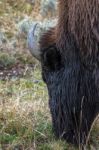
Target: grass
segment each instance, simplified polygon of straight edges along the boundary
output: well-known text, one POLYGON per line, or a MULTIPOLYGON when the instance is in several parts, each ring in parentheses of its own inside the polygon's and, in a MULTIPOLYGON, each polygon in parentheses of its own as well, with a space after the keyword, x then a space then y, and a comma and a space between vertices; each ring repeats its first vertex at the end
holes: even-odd
MULTIPOLYGON (((33 60, 34 67, 30 69, 24 69, 25 71, 24 76, 19 78, 13 78, 4 80, 0 80, 0 150, 75 150, 77 149, 68 144, 64 141, 63 141, 56 139, 52 131, 51 115, 48 106, 48 96, 46 86, 43 82, 41 76, 40 69, 39 65, 36 65, 33 60)), ((99 126, 95 125, 91 134, 91 138, 88 150, 98 150, 99 146, 99 126)), ((26 68, 26 62, 32 64, 32 63, 29 58, 29 62, 27 61, 28 57, 24 56, 20 55, 15 55, 16 60, 19 60, 26 68)), ((9 62, 10 56, 7 55, 7 61, 9 62)), ((10 67, 11 69, 12 64, 8 63, 11 65, 10 67)))
POLYGON ((9 66, 13 66, 14 63, 15 65, 15 58, 10 56, 10 57, 9 59, 9 55, 4 53, 1 53, 0 56, 0 67, 2 68, 6 68, 7 67, 8 69, 9 66))
POLYGON ((29 147, 27 146, 32 146, 33 142, 33 139, 37 140, 35 142, 39 140, 47 140, 47 139, 49 135, 45 134, 47 132, 47 128, 50 129, 50 121, 48 113, 47 100, 46 102, 47 96, 47 92, 44 84, 41 79, 39 73, 38 75, 38 70, 36 71, 35 69, 35 74, 30 78, 21 78, 16 80, 0 81, 0 140, 2 147, 6 146, 7 144, 8 149, 10 149, 16 146, 20 146, 24 148, 29 147), (41 96, 42 95, 43 100, 45 101, 42 101, 41 96), (46 124, 43 122, 46 121, 46 124), (46 109, 45 107, 46 104, 46 109))
MULTIPOLYGON (((0 55, 0 62, 1 68, 4 68, 8 69, 16 65, 16 62, 24 66, 24 75, 20 77, 3 80, 0 80, 0 150, 77 150, 74 147, 66 143, 65 141, 57 140, 54 135, 52 131, 51 115, 48 106, 48 98, 46 86, 43 82, 41 78, 40 67, 38 66, 36 67, 37 63, 33 60, 31 60, 31 57, 24 54, 17 53, 13 55, 3 53, 1 54, 0 55), (27 63, 33 66, 33 68, 29 68, 27 67, 27 63)), ((99 148, 99 121, 94 127, 91 133, 91 139, 87 149, 90 150, 98 150, 99 148)))
POLYGON ((46 87, 41 78, 39 69, 37 68, 36 67, 35 71, 31 71, 29 77, 26 76, 26 77, 15 80, 12 80, 0 81, 0 143, 1 149, 5 149, 10 150, 14 149, 15 147, 19 149, 28 149, 47 150, 53 150, 57 148, 57 150, 63 150, 64 148, 65 143, 64 142, 55 140, 55 138, 52 131, 52 127, 50 114, 48 106, 48 98, 47 91, 46 87))

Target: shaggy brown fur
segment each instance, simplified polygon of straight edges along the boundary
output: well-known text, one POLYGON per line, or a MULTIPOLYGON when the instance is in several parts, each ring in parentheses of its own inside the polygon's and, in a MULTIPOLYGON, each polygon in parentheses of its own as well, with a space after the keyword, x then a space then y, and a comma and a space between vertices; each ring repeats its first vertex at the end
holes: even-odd
POLYGON ((68 142, 79 145, 83 148, 86 143, 87 143, 91 127, 95 119, 99 113, 99 91, 98 93, 99 87, 99 0, 59 0, 59 17, 57 26, 55 28, 51 29, 42 36, 40 42, 41 59, 42 75, 43 79, 47 85, 48 89, 49 97, 49 106, 51 111, 53 127, 55 133, 57 137, 66 139, 68 142))
POLYGON ((52 28, 49 30, 45 33, 43 33, 45 34, 41 37, 40 42, 41 49, 44 49, 50 46, 50 45, 54 45, 52 44, 56 43, 56 28, 52 28))
MULTIPOLYGON (((73 33, 75 37, 79 48, 80 48, 81 56, 82 57, 84 61, 88 58, 92 59, 91 60, 96 58, 99 54, 98 55, 99 51, 99 0, 59 0, 59 17, 58 24, 56 28, 57 29, 52 29, 47 32, 43 37, 40 43, 41 43, 41 48, 42 48, 46 47, 44 45, 48 46, 54 44, 52 43, 56 43, 57 46, 62 52, 65 51, 65 43, 66 43, 65 39, 66 39, 65 37, 68 32, 72 32, 73 33)), ((94 59, 93 61, 95 61, 94 59)))
POLYGON ((98 51, 99 51, 99 48, 97 40, 95 42, 94 37, 95 39, 93 32, 93 27, 95 27, 99 34, 99 29, 96 27, 99 27, 99 0, 59 0, 59 19, 57 31, 57 35, 58 39, 57 40, 59 44, 61 42, 64 43, 63 37, 64 39, 64 34, 66 34, 66 32, 71 31, 75 36, 81 51, 88 54, 89 55, 91 55, 93 50, 94 50, 94 53, 98 51))

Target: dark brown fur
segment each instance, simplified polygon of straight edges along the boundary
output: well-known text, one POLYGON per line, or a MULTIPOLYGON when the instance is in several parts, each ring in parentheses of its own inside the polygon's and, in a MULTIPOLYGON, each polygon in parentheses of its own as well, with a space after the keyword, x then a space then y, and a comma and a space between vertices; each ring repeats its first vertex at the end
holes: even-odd
POLYGON ((89 56, 91 60, 94 56, 95 57, 99 56, 99 36, 97 40, 96 38, 97 38, 94 33, 94 27, 98 33, 99 35, 99 0, 59 0, 59 16, 57 28, 49 30, 45 35, 41 41, 41 47, 44 47, 44 45, 50 45, 54 43, 55 42, 58 47, 59 47, 60 51, 64 51, 65 47, 65 37, 68 32, 72 32, 74 35, 76 39, 78 45, 80 49, 82 56, 81 56, 84 60, 87 59, 89 56), (64 46, 64 50, 63 48, 64 46))
MULTIPOLYGON (((49 30, 41 37, 40 43, 41 49, 42 49, 46 48, 55 43, 60 52, 64 54, 66 51, 66 44, 65 46, 66 40, 66 34, 68 34, 68 32, 71 32, 74 36, 76 40, 77 44, 79 48, 80 54, 81 59, 83 64, 90 69, 96 68, 99 67, 99 0, 59 0, 59 16, 58 23, 56 27, 49 30)), ((98 81, 97 85, 97 87, 99 83, 98 81)))
POLYGON ((59 17, 57 26, 55 28, 51 29, 42 36, 40 42, 41 53, 41 57, 42 75, 44 80, 47 85, 49 94, 49 103, 52 116, 53 128, 56 135, 58 137, 66 139, 68 142, 79 145, 80 143, 82 148, 87 142, 92 124, 99 113, 99 91, 98 93, 99 87, 99 0, 59 0, 59 17))

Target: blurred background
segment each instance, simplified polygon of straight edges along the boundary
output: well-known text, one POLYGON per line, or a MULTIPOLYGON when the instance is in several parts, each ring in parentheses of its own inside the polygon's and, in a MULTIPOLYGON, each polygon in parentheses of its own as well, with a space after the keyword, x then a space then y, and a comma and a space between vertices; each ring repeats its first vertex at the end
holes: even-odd
MULTIPOLYGON (((41 34, 43 33, 51 27, 54 27, 57 23, 57 14, 58 10, 57 5, 57 1, 55 0, 0 0, 0 150, 75 150, 77 149, 61 140, 56 140, 53 134, 50 114, 48 106, 48 96, 46 86, 43 82, 41 76, 41 70, 39 62, 33 57, 31 55, 27 47, 27 35, 30 28, 38 22, 38 27, 36 31, 36 39, 39 40, 41 34)), ((99 122, 97 121, 95 125, 91 134, 92 135, 88 146, 88 150, 99 150, 99 122)))
MULTIPOLYGON (((18 1, 10 0, 0 0, 0 50, 2 53, 8 52, 4 55, 3 53, 0 57, 4 57, 5 60, 6 55, 11 54, 10 57, 12 56, 12 57, 18 54, 22 53, 22 58, 24 59, 23 54, 24 56, 27 52, 28 54, 27 45, 27 34, 30 28, 37 23, 38 23, 38 27, 36 33, 36 37, 38 41, 40 36, 40 35, 50 27, 52 27, 56 25, 57 21, 57 4, 56 0, 16 0, 18 1)), ((0 63, 0 69, 5 69, 6 65, 12 65, 8 63, 13 63, 14 60, 10 59, 13 61, 7 62, 2 60, 4 58, 1 58, 0 63)), ((5 77, 4 73, 2 71, 0 78, 5 78, 5 77), (2 76, 2 72, 3 73, 4 76, 2 76)))

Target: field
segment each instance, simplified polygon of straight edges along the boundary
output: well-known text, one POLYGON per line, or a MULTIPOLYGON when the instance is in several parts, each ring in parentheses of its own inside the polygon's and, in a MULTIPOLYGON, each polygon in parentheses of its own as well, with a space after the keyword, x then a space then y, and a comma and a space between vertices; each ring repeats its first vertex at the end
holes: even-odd
MULTIPOLYGON (((50 114, 48 106, 48 98, 47 91, 46 87, 41 78, 40 67, 37 61, 34 67, 30 67, 30 64, 25 64, 23 65, 23 61, 19 63, 24 66, 25 66, 24 69, 22 77, 17 76, 17 77, 13 76, 13 77, 6 76, 6 79, 1 80, 0 83, 0 143, 1 149, 9 149, 7 150, 14 149, 21 149, 36 150, 34 149, 41 150, 47 150, 53 149, 58 150, 64 149, 65 144, 66 143, 61 141, 57 141, 54 136, 52 131, 51 120, 50 114)), ((66 145, 66 149, 69 149, 68 145, 66 145)), ((11 58, 8 59, 11 60, 11 58)), ((11 72, 11 67, 10 70, 11 72)))

